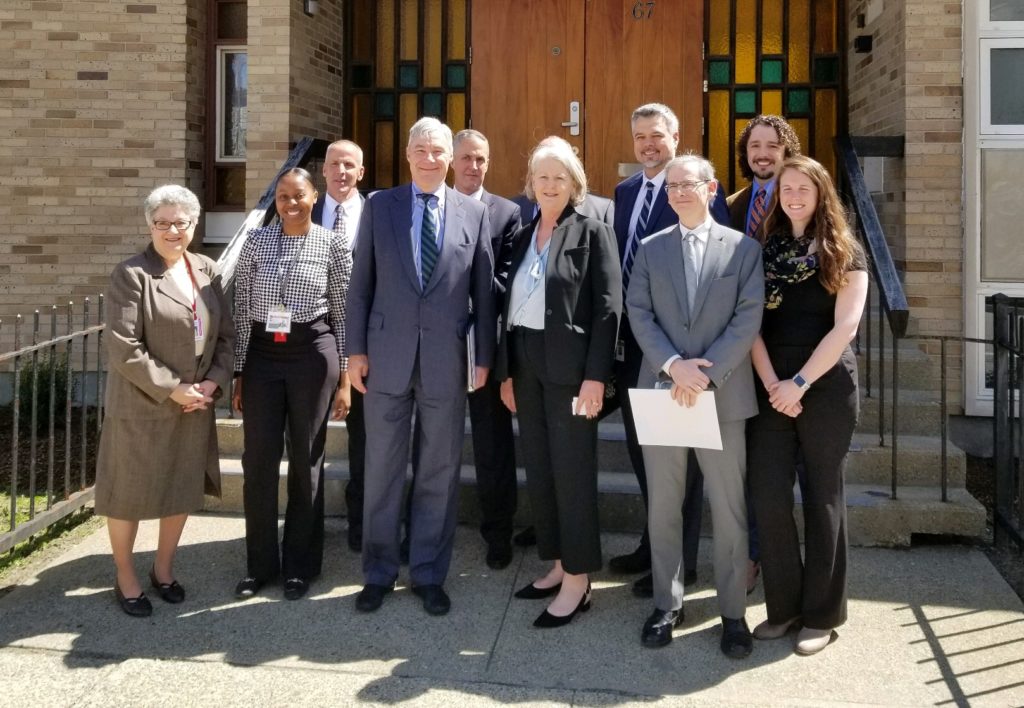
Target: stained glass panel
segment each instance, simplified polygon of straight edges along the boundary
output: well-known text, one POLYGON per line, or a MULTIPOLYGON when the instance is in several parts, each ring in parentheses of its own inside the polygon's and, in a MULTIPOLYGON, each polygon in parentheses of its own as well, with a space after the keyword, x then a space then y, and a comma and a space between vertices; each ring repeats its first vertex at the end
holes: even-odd
POLYGON ((782 90, 764 90, 761 95, 761 113, 766 114, 779 115, 783 115, 782 90))
POLYGON ((783 20, 784 0, 762 0, 761 54, 783 54, 783 20))
POLYGON ((414 89, 418 88, 420 84, 419 77, 419 69, 417 65, 411 64, 407 64, 399 66, 399 87, 403 89, 414 89))
POLYGON ((839 61, 838 57, 832 56, 815 57, 813 64, 814 68, 814 79, 815 83, 834 83, 838 81, 839 67, 839 61))
MULTIPOLYGON (((401 34, 400 59, 407 61, 415 61, 419 59, 419 19, 418 15, 419 5, 418 0, 401 0, 400 23, 401 34)), ((386 3, 381 2, 377 12, 390 14, 390 2, 386 3)))
POLYGON ((465 64, 448 64, 446 74, 446 87, 449 89, 463 89, 467 88, 467 68, 465 64))
POLYGON ((786 115, 793 114, 804 115, 808 113, 810 109, 810 90, 802 88, 798 89, 793 88, 788 90, 786 109, 786 115))
POLYGON ((834 4, 835 0, 815 0, 815 25, 814 48, 815 53, 830 53, 836 51, 836 20, 834 4))
POLYGON ((423 106, 422 115, 438 117, 442 116, 442 94, 438 93, 425 93, 423 96, 423 106))
POLYGON ((719 2, 708 3, 707 9, 710 14, 709 23, 709 55, 731 55, 730 39, 731 35, 731 8, 728 2, 719 2))
POLYGON ((736 21, 735 54, 736 63, 735 74, 735 81, 739 84, 752 83, 756 82, 756 42, 757 0, 736 0, 736 21))
POLYGON ((782 83, 783 75, 783 62, 779 59, 763 59, 761 63, 761 83, 776 84, 782 83))
POLYGON ((714 60, 709 62, 708 74, 709 78, 710 85, 726 85, 730 83, 730 62, 727 60, 714 60))
POLYGON ((789 22, 788 26, 789 40, 788 62, 790 82, 805 82, 809 80, 809 72, 810 40, 809 36, 810 24, 809 0, 789 0, 789 22))
POLYGON ((395 21, 392 13, 385 11, 377 13, 377 41, 376 64, 376 87, 381 88, 389 88, 394 86, 395 59, 394 55, 395 41, 395 21))
POLYGON ((832 148, 832 139, 836 131, 836 91, 832 89, 817 89, 815 93, 814 117, 815 123, 814 150, 813 155, 820 162, 834 175, 834 152, 832 148))
POLYGON ((447 59, 452 60, 466 60, 466 48, 467 10, 465 1, 449 1, 447 5, 447 59))
POLYGON ((456 132, 467 127, 466 107, 466 98, 465 94, 455 93, 450 93, 447 97, 447 118, 446 122, 453 131, 456 132))
MULTIPOLYGON (((423 59, 424 71, 424 85, 430 87, 440 87, 442 83, 442 12, 440 0, 425 3, 423 35, 424 40, 424 55, 423 59)), ((437 114, 440 115, 440 108, 437 114)))
POLYGON ((373 162, 375 175, 374 186, 378 188, 386 188, 394 186, 393 169, 395 155, 394 146, 394 123, 390 122, 377 122, 375 130, 376 137, 374 143, 374 157, 373 162))
POLYGON ((730 128, 731 122, 730 93, 727 89, 708 92, 708 107, 707 156, 715 166, 720 178, 724 183, 728 184, 727 178, 732 151, 730 128))
POLYGON ((757 113, 756 104, 756 92, 752 90, 743 90, 737 89, 735 92, 735 113, 738 115, 747 115, 752 116, 757 113))

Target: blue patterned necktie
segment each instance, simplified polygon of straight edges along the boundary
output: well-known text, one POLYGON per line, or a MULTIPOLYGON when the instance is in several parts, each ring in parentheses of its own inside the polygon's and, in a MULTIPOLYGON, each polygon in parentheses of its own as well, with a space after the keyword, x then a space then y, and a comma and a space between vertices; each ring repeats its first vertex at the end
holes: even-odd
POLYGON ((627 289, 631 272, 640 241, 647 235, 647 229, 650 212, 653 201, 653 183, 647 180, 644 201, 634 231, 629 240, 623 263, 623 270, 622 279, 623 293, 627 289))
POLYGON ((424 288, 429 281, 438 260, 439 252, 436 238, 437 230, 434 213, 431 207, 437 196, 427 193, 422 193, 417 195, 423 202, 424 208, 421 226, 420 239, 421 273, 421 283, 424 288))

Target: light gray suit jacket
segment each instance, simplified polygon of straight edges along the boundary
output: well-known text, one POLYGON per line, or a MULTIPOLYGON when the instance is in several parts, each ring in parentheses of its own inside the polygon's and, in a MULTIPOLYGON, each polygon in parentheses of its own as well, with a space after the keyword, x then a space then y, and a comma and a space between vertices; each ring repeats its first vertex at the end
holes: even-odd
POLYGON ((692 317, 689 313, 683 264, 682 233, 678 223, 645 239, 639 248, 631 274, 626 301, 632 330, 644 354, 638 387, 652 389, 663 364, 677 353, 685 359, 700 357, 711 361, 714 365, 703 370, 715 385, 717 414, 721 422, 739 421, 754 416, 757 410, 750 353, 756 335, 760 329, 764 298, 764 278, 760 245, 736 231, 714 223, 710 231, 692 317))

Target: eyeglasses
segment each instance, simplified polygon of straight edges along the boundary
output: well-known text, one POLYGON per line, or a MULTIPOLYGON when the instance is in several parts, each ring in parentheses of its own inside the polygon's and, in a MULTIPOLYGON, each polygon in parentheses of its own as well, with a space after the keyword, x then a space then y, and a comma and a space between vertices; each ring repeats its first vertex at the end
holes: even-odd
POLYGON ((684 193, 696 191, 698 187, 712 181, 710 180, 699 180, 701 181, 687 182, 666 183, 664 186, 665 191, 670 194, 674 192, 684 193))
POLYGON ((157 230, 157 231, 166 232, 173 226, 178 232, 183 232, 190 228, 195 223, 190 220, 180 220, 175 222, 163 221, 154 221, 151 226, 157 230))

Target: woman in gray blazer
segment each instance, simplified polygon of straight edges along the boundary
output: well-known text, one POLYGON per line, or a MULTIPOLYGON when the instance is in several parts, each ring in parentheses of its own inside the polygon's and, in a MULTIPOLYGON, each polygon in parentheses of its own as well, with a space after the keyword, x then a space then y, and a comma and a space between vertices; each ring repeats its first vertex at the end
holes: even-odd
POLYGON ((608 224, 583 216, 574 209, 586 193, 586 177, 582 166, 566 142, 547 140, 531 154, 526 193, 539 204, 539 214, 516 235, 496 370, 504 404, 517 413, 540 558, 554 562, 548 573, 515 593, 519 599, 555 598, 533 624, 540 628, 566 625, 579 612, 590 609, 589 574, 602 567, 597 502, 597 420, 604 398, 605 383, 611 374, 618 323, 622 305, 621 276, 614 232, 608 224))
POLYGON ((98 453, 94 511, 106 517, 117 576, 114 591, 121 608, 131 616, 149 616, 153 609, 142 589, 133 564, 133 548, 140 519, 159 519, 159 539, 155 560, 149 574, 150 583, 167 603, 182 603, 186 593, 174 576, 172 564, 188 514, 203 507, 204 490, 219 495, 220 479, 213 401, 231 384, 234 329, 215 264, 210 259, 187 251, 200 215, 200 203, 192 192, 175 184, 156 188, 143 204, 152 242, 145 251, 115 266, 107 294, 108 327, 105 339, 109 370, 106 391, 106 411, 98 453))

